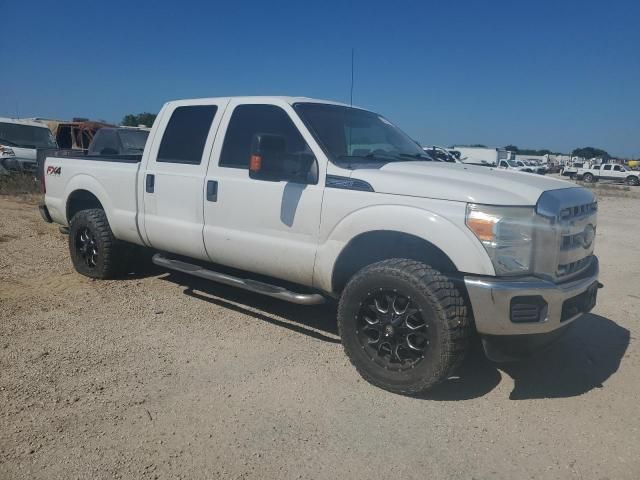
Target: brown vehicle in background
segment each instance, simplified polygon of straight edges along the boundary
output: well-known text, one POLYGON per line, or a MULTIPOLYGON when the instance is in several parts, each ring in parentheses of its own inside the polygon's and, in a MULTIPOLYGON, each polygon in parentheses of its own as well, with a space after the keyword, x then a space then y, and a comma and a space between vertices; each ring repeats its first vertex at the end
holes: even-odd
POLYGON ((52 132, 60 149, 82 150, 87 151, 92 140, 98 130, 104 127, 114 127, 114 125, 102 122, 92 121, 81 118, 75 118, 71 121, 41 120, 47 124, 52 132))

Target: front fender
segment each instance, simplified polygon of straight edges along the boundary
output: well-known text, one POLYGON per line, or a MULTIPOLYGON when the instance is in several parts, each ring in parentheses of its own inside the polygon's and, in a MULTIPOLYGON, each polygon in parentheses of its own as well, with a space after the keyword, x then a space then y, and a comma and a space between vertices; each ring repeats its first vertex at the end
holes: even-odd
POLYGON ((449 258, 460 272, 482 275, 496 275, 493 266, 485 250, 475 236, 464 224, 466 205, 458 202, 446 202, 438 206, 438 211, 403 205, 377 205, 365 207, 352 212, 340 219, 321 241, 318 249, 314 274, 314 285, 323 290, 331 291, 333 270, 341 251, 357 236, 372 231, 395 231, 412 235, 424 239, 442 250, 449 258))

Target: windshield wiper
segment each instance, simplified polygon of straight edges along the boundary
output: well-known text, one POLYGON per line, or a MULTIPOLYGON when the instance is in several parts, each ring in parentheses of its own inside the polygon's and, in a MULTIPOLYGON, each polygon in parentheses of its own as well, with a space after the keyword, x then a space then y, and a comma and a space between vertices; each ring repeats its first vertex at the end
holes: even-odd
POLYGON ((415 154, 401 153, 397 154, 401 157, 406 158, 411 158, 419 160, 432 161, 433 161, 433 158, 426 154, 417 153, 415 154))
POLYGON ((361 159, 373 160, 394 161, 401 160, 396 156, 393 155, 377 154, 370 153, 365 155, 340 155, 338 158, 342 160, 361 159))

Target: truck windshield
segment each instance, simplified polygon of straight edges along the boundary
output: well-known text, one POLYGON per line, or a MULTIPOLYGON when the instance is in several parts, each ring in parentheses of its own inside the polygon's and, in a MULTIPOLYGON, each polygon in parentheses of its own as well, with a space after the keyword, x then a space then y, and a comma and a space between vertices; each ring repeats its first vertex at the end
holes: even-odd
POLYGON ((119 132, 120 139, 125 150, 136 151, 143 152, 145 145, 149 132, 145 130, 121 129, 119 132))
POLYGON ((297 103, 293 107, 333 162, 343 166, 351 166, 355 163, 359 164, 415 160, 431 161, 431 157, 424 152, 421 147, 404 133, 380 115, 367 111, 344 106, 316 103, 297 103))
POLYGON ((0 122, 0 144, 4 144, 9 146, 33 149, 38 148, 58 148, 50 130, 46 126, 40 127, 29 125, 18 124, 12 123, 0 122))

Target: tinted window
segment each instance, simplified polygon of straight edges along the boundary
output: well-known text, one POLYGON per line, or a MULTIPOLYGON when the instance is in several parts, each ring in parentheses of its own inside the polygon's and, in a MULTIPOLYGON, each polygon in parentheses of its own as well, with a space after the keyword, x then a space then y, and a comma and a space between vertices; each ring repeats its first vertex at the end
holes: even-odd
POLYGON ((605 170, 611 170, 611 165, 606 165, 602 168, 605 170))
POLYGON ((118 132, 120 141, 124 150, 129 151, 140 153, 143 151, 149 134, 149 132, 144 130, 124 129, 120 129, 118 132))
POLYGON ((199 105, 197 106, 183 106, 175 109, 167 125, 160 145, 157 162, 183 163, 190 164, 200 164, 205 143, 214 117, 217 110, 216 105, 199 105))
POLYGON ((271 105, 241 105, 236 107, 232 115, 226 134, 219 164, 225 167, 248 169, 252 139, 254 135, 259 133, 280 135, 284 136, 286 143, 286 152, 290 157, 299 154, 311 154, 310 150, 300 133, 286 112, 279 107, 271 105))
POLYGON ((89 146, 89 154, 106 155, 116 155, 120 153, 120 143, 115 129, 109 128, 102 128, 97 132, 89 146))
POLYGON ((40 127, 15 123, 8 123, 0 122, 0 143, 3 143, 10 147, 12 146, 32 149, 39 148, 56 148, 57 146, 50 130, 44 125, 40 127))
POLYGON ((621 167, 617 165, 614 167, 614 171, 620 171, 621 169, 621 167))

